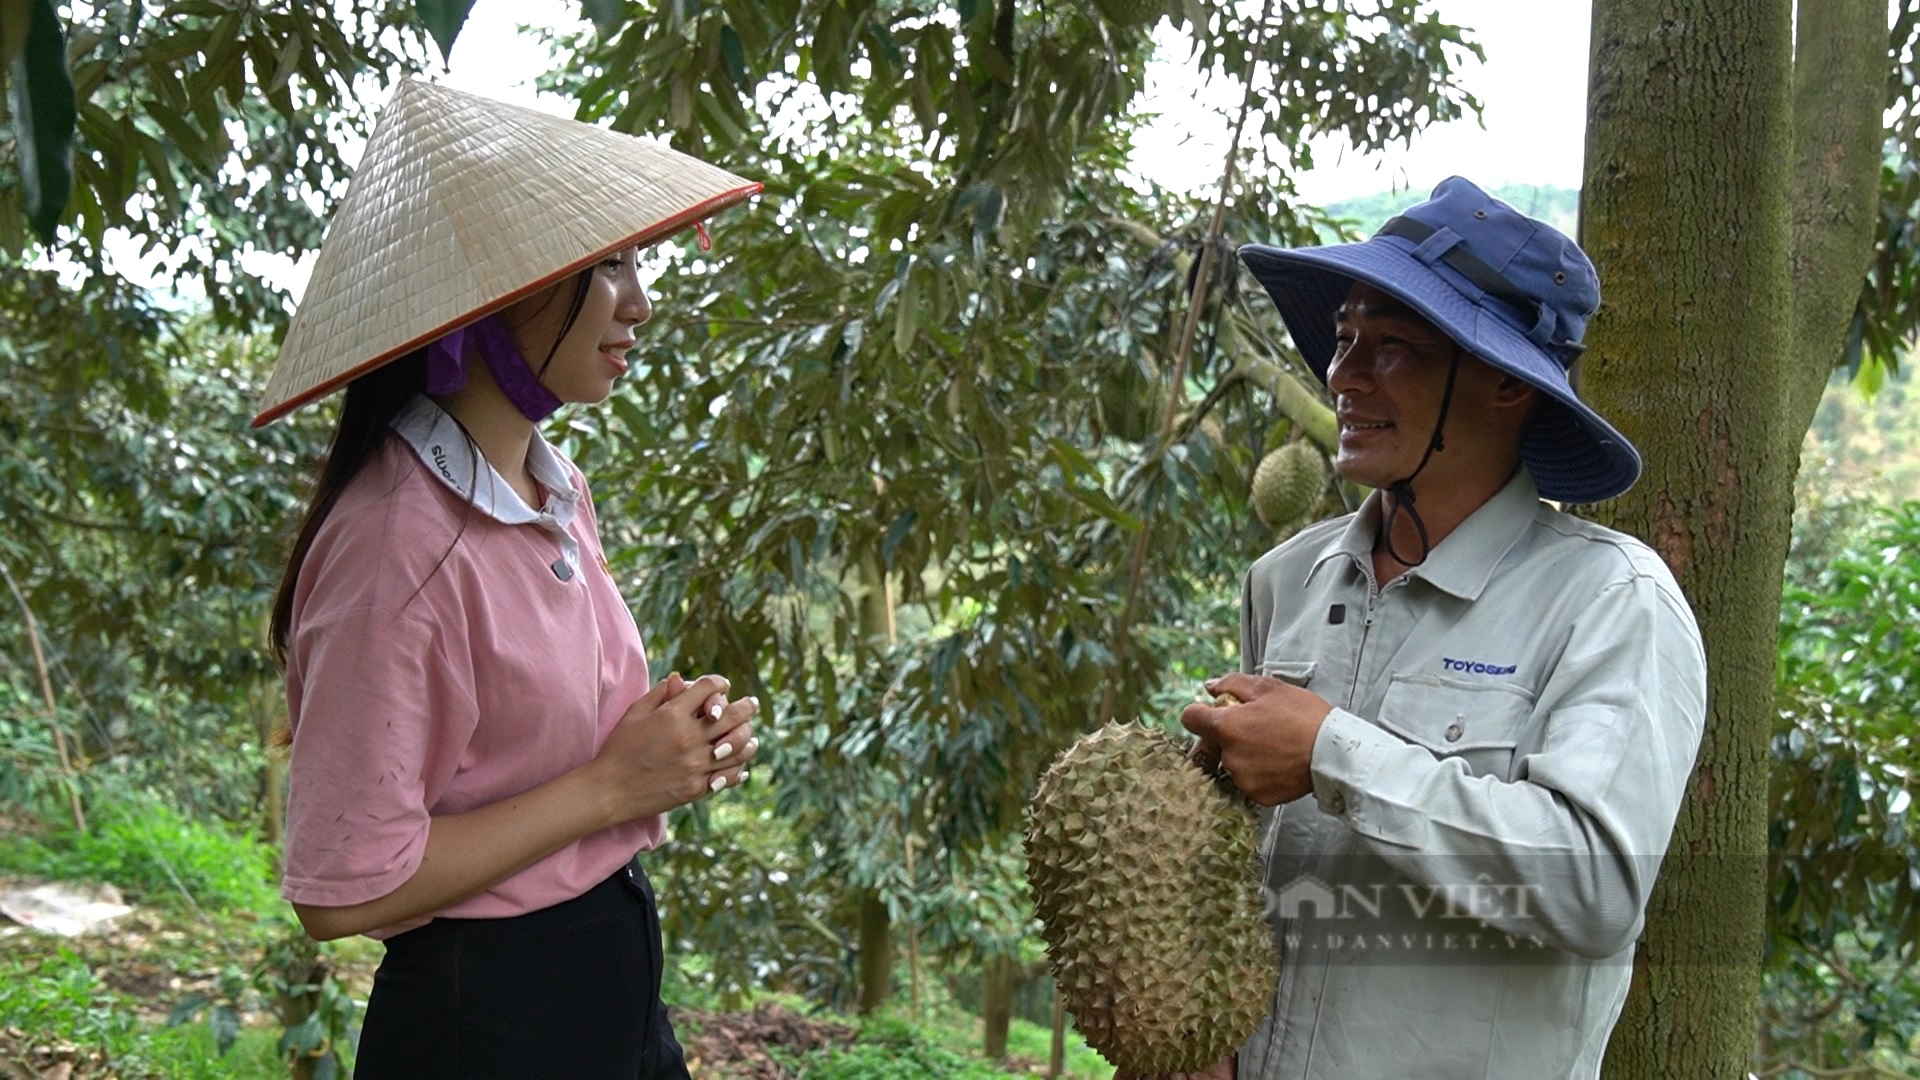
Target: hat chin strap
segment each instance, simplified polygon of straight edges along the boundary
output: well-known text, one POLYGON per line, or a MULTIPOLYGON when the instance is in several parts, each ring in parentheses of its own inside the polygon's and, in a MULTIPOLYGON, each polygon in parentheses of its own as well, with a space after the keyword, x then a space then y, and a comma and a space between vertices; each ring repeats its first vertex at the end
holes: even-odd
POLYGON ((1422 459, 1414 471, 1406 477, 1389 485, 1387 490, 1392 497, 1391 505, 1382 526, 1387 554, 1407 568, 1413 568, 1423 564, 1431 553, 1429 534, 1416 507, 1412 482, 1425 468, 1433 454, 1444 449, 1443 433, 1457 376, 1461 349, 1455 343, 1451 357, 1443 397, 1434 429, 1422 459), (1393 544, 1393 527, 1395 519, 1404 510, 1416 531, 1421 546, 1419 558, 1410 560, 1398 553, 1393 544))
POLYGON ((444 335, 429 346, 426 391, 429 395, 446 395, 461 389, 467 381, 467 345, 470 340, 482 357, 494 381, 508 400, 528 420, 537 423, 556 411, 563 403, 545 386, 514 342, 508 329, 497 312, 444 335))

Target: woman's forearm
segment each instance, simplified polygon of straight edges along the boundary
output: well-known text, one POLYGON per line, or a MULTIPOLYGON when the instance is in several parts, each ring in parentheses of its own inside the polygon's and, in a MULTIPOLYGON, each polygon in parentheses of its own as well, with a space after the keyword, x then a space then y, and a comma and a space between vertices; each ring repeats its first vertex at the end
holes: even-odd
POLYGON ((656 684, 627 710, 592 761, 516 796, 460 814, 431 816, 423 861, 408 880, 389 894, 360 904, 335 907, 294 904, 296 914, 309 934, 320 941, 364 932, 437 912, 484 890, 576 840, 613 825, 666 813, 724 785, 738 783, 757 750, 750 721, 759 706, 755 698, 726 702, 727 682, 711 674, 689 683, 676 674, 656 684))
POLYGON ((575 840, 616 823, 620 819, 588 765, 569 772, 521 794, 465 813, 431 817, 424 855, 414 874, 394 891, 373 900, 349 906, 292 905, 304 928, 314 939, 327 940, 364 932, 438 911, 478 893, 575 840))

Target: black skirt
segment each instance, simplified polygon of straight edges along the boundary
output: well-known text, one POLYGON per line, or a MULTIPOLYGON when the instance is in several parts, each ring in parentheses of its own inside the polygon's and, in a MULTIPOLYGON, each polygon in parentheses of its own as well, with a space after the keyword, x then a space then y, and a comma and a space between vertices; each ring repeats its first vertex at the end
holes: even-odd
POLYGON ((356 1057, 355 1080, 501 1080, 546 1077, 617 1080, 686 1080, 689 1074, 659 993, 662 968, 661 936, 653 890, 636 862, 573 900, 519 916, 499 919, 440 918, 388 940, 386 956, 377 970, 356 1057))

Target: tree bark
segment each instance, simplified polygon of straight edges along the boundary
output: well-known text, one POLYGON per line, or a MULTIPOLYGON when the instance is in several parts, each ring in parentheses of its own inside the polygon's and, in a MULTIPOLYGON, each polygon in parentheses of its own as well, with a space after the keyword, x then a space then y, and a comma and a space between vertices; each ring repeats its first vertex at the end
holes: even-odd
POLYGON ((987 1057, 994 1060, 1004 1060, 1007 1055, 1008 1037, 1014 1004, 1018 964, 1013 956, 998 953, 989 956, 983 961, 982 978, 982 1015, 984 1023, 984 1052, 987 1057))
POLYGON ((1053 1012, 1048 1067, 1046 1075, 1049 1080, 1054 1080, 1064 1073, 1066 1015, 1063 1002, 1056 987, 1053 994, 1053 1012))
POLYGON ((859 958, 859 1012, 868 1015, 883 1006, 892 995, 891 982, 893 955, 890 927, 890 916, 886 903, 876 889, 868 888, 860 891, 858 940, 859 958))
MULTIPOLYGON (((251 694, 256 716, 256 727, 263 751, 262 781, 263 837, 279 851, 283 837, 285 809, 284 800, 285 773, 287 765, 287 750, 277 744, 276 735, 283 721, 277 684, 257 681, 251 694)), ((280 852, 280 862, 284 872, 284 851, 280 852)))
POLYGON ((1792 229, 1793 351, 1783 389, 1787 394, 1784 437, 1795 458, 1831 373, 1841 359, 1862 280, 1870 263, 1877 231, 1882 151, 1884 86, 1889 44, 1886 5, 1880 0, 1823 0, 1798 6, 1793 87, 1792 229))
POLYGON ((1633 989, 1608 1051, 1608 1077, 1724 1077, 1744 1075, 1751 1052, 1763 931, 1765 837, 1774 640, 1789 524, 1777 442, 1790 337, 1787 210, 1791 8, 1789 0, 1595 0, 1582 229, 1607 297, 1588 334, 1587 396, 1643 453, 1648 467, 1638 486, 1595 516, 1652 543, 1672 567, 1700 622, 1708 659, 1708 718, 1699 757, 1634 959, 1633 989))
MULTIPOLYGON (((894 955, 891 934, 890 914, 884 897, 874 886, 860 887, 858 937, 859 1011, 863 1014, 871 1013, 884 1005, 891 996, 894 955)), ((858 561, 858 629, 863 640, 876 649, 884 649, 894 641, 895 627, 890 582, 876 555, 867 554, 858 561)), ((901 831, 904 839, 907 830, 903 823, 901 831)))
POLYGON ((1863 76, 1838 57, 1858 45, 1839 24, 1853 18, 1883 28, 1885 13, 1856 2, 1811 4, 1803 16, 1802 139, 1794 139, 1793 12, 1790 0, 1595 0, 1582 232, 1600 272, 1605 303, 1589 330, 1585 396, 1642 450, 1648 468, 1634 491, 1595 510, 1597 519, 1649 540, 1673 568, 1700 622, 1708 658, 1709 708, 1705 738, 1636 954, 1634 986, 1607 1053, 1607 1076, 1675 1078, 1745 1076, 1751 1059, 1764 921, 1769 732, 1773 717, 1774 645, 1800 440, 1836 352, 1868 252, 1835 226, 1861 214, 1851 194, 1858 124, 1837 119, 1858 105, 1832 105, 1856 77, 1878 94, 1885 31, 1875 31, 1874 61, 1863 76), (1796 190, 1796 170, 1830 176, 1816 193, 1796 190))

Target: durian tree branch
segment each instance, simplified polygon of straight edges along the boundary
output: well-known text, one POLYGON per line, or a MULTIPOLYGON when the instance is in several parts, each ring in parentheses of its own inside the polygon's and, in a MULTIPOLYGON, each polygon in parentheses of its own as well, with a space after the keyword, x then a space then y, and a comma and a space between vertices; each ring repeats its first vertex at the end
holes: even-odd
POLYGON ((1266 390, 1273 398, 1276 408, 1299 428, 1304 435, 1329 454, 1337 448, 1338 424, 1334 411, 1311 389, 1280 364, 1263 358, 1245 357, 1236 360, 1236 371, 1244 368, 1243 377, 1266 390))
MULTIPOLYGON (((1170 378, 1158 445, 1169 446, 1183 392, 1190 352, 1211 284, 1213 260, 1222 234, 1241 137, 1254 100, 1254 79, 1248 79, 1227 152, 1217 199, 1189 301, 1180 342, 1174 356, 1174 369, 1170 378)), ((1146 552, 1152 529, 1151 521, 1143 523, 1135 538, 1125 599, 1115 635, 1117 641, 1125 641, 1130 633, 1144 573, 1146 552)), ((1099 711, 1099 722, 1103 727, 1113 716, 1120 679, 1108 680, 1099 711)), ((1266 0, 1259 24, 1265 25, 1273 9, 1273 0, 1266 0)), ((1114 650, 1116 658, 1126 655, 1123 648, 1114 650)))
POLYGON ((1234 318, 1229 317, 1222 322, 1220 347, 1234 360, 1233 372, 1268 391, 1279 411, 1286 416, 1311 440, 1325 452, 1331 453, 1337 448, 1338 426, 1334 411, 1316 392, 1281 364, 1261 354, 1256 345, 1246 339, 1234 318))
MULTIPOLYGON (((1244 379, 1268 391, 1277 409, 1323 450, 1331 453, 1337 446, 1337 421, 1333 411, 1313 390, 1281 364, 1254 353, 1257 346, 1246 338, 1231 315, 1221 321, 1218 348, 1233 359, 1233 365, 1200 406, 1185 416, 1178 436, 1185 437, 1228 388, 1244 379)), ((1155 250, 1169 245, 1169 241, 1153 229, 1137 221, 1118 217, 1108 219, 1112 228, 1155 250)), ((1181 249, 1171 255, 1172 266, 1183 277, 1189 273, 1193 255, 1181 249)))

